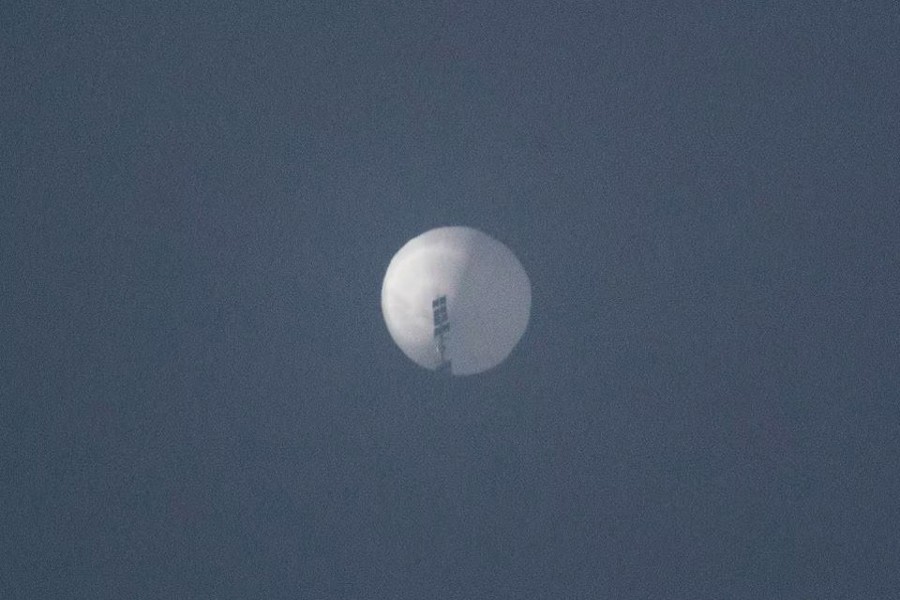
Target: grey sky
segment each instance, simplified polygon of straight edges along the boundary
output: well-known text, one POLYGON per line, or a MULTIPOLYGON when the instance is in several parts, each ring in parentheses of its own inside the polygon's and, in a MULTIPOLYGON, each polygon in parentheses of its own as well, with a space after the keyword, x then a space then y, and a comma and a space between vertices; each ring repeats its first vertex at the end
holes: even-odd
POLYGON ((272 3, 248 8, 193 2, 174 8, 5 4, 0 13, 0 332, 3 352, 0 392, 0 595, 12 598, 894 598, 900 587, 900 469, 898 270, 900 263, 900 13, 894 2, 838 3, 564 3, 272 3), (532 322, 514 355, 494 372, 445 384, 406 359, 390 340, 378 307, 381 278, 393 253, 416 234, 449 223, 478 227, 510 247, 524 264, 533 285, 532 322))

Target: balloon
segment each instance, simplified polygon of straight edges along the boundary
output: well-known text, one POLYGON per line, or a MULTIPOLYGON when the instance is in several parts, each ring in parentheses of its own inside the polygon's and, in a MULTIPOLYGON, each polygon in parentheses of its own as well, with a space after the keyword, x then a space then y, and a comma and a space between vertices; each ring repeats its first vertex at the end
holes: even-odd
POLYGON ((474 374, 493 368, 507 358, 525 331, 530 316, 531 294, 530 282, 521 264, 507 247, 480 231, 466 227, 443 227, 428 231, 405 244, 392 259, 384 277, 381 300, 384 319, 391 336, 406 356, 421 366, 458 375, 474 374))

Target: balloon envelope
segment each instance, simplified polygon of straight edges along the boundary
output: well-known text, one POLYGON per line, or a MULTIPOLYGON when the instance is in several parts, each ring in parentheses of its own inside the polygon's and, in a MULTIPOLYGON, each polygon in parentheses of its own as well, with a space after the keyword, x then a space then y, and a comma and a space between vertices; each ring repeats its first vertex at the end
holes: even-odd
POLYGON ((508 356, 524 333, 530 316, 531 294, 530 282, 519 261, 507 247, 480 231, 466 227, 442 227, 427 232, 411 240, 398 251, 389 264, 383 283, 381 301, 384 318, 391 336, 404 353, 417 364, 430 369, 448 368, 455 376, 482 372, 496 366, 508 356))

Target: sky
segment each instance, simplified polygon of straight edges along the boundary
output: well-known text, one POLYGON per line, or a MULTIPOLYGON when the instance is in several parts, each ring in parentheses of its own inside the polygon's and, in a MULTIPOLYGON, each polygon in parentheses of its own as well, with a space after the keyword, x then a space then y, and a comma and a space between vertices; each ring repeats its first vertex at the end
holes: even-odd
POLYGON ((621 598, 700 599, 895 598, 900 588, 900 315, 900 10, 894 2, 812 2, 798 3, 340 2, 180 3, 170 5, 4 3, 0 11, 0 544, 0 596, 11 598, 621 598), (488 373, 445 381, 408 360, 391 340, 380 313, 380 283, 392 255, 410 238, 444 224, 476 227, 509 246, 530 275, 533 299, 529 329, 507 361, 488 373))

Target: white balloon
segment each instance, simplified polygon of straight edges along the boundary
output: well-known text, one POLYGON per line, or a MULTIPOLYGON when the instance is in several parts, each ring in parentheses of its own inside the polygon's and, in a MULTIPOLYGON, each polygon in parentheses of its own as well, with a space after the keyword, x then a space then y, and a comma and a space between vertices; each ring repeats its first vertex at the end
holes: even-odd
POLYGON ((427 232, 406 243, 391 260, 384 278, 381 300, 384 319, 392 338, 408 357, 421 366, 431 369, 449 368, 454 375, 468 375, 491 369, 506 359, 524 333, 530 316, 531 298, 530 282, 521 264, 506 246, 478 230, 466 227, 442 227, 427 232), (446 298, 446 314, 442 312, 441 297, 446 298), (445 317, 448 327, 440 327, 437 322, 445 317))

